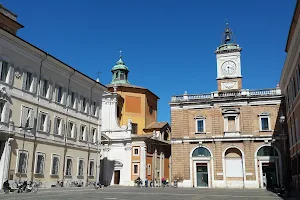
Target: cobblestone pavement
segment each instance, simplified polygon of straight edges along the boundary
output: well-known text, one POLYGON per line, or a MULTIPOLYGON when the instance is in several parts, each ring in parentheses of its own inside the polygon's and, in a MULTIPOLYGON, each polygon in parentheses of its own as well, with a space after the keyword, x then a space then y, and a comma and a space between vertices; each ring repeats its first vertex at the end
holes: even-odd
POLYGON ((188 189, 182 188, 145 188, 123 187, 109 187, 102 190, 96 190, 91 188, 57 189, 41 190, 36 193, 24 193, 20 194, 16 193, 8 194, 0 194, 0 199, 11 200, 18 200, 22 199, 35 200, 52 200, 56 199, 73 200, 91 199, 100 200, 170 200, 205 200, 238 200, 242 199, 253 200, 277 200, 281 199, 276 195, 270 192, 263 190, 247 189, 249 190, 235 189, 198 189, 192 188, 188 189))

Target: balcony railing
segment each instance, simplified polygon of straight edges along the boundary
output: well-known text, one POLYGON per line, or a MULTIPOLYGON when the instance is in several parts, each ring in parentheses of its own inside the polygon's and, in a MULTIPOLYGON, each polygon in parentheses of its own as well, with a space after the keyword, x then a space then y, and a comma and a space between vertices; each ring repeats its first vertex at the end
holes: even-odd
POLYGON ((254 96, 252 97, 265 96, 279 96, 281 95, 281 91, 279 87, 275 87, 277 88, 267 89, 252 90, 244 89, 239 91, 219 92, 215 92, 200 94, 188 94, 187 91, 182 95, 178 95, 172 96, 171 101, 172 102, 180 102, 198 100, 206 100, 219 98, 238 97, 249 97, 254 96))

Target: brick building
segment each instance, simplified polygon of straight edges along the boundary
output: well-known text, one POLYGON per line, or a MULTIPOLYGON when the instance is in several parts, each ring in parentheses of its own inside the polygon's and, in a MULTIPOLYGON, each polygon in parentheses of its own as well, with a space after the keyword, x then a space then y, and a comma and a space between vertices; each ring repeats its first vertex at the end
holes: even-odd
POLYGON ((222 43, 215 52, 217 61, 217 80, 218 90, 210 93, 192 95, 185 92, 183 95, 173 96, 170 103, 171 110, 172 144, 172 179, 178 179, 178 187, 223 187, 246 188, 262 188, 271 187, 275 184, 281 184, 283 180, 282 170, 283 166, 282 143, 281 136, 282 130, 279 118, 279 113, 281 113, 281 92, 280 88, 255 90, 243 89, 240 56, 242 50, 240 46, 234 42, 233 34, 227 23, 224 33, 222 43))
POLYGON ((299 155, 300 145, 299 143, 300 139, 299 123, 300 115, 300 75, 300 28, 299 21, 300 7, 299 0, 297 1, 295 8, 293 17, 291 21, 288 37, 285 50, 287 54, 286 58, 282 72, 280 81, 280 85, 283 95, 285 99, 285 115, 286 119, 287 129, 286 133, 288 134, 289 142, 290 168, 288 176, 290 177, 294 189, 300 190, 300 153, 299 155))

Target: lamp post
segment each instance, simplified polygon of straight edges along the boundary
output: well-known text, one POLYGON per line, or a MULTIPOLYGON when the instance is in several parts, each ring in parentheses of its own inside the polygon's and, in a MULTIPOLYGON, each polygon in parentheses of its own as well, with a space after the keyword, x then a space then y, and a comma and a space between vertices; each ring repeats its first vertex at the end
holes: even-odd
MULTIPOLYGON (((284 186, 290 187, 289 184, 288 180, 289 174, 288 168, 289 164, 288 166, 287 152, 287 148, 286 150, 287 145, 286 144, 287 136, 285 132, 285 123, 286 119, 284 115, 283 114, 282 112, 281 115, 279 119, 279 121, 282 127, 282 134, 284 141, 283 139, 284 157, 285 171, 284 175, 285 174, 284 181, 284 183, 285 181, 284 186)), ((289 193, 289 188, 288 190, 288 195, 289 193)))

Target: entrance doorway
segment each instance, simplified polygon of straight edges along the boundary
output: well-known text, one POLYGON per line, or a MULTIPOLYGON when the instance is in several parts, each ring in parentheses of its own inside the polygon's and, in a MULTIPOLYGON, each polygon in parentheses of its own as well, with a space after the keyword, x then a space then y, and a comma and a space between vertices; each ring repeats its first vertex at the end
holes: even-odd
POLYGON ((268 163, 262 163, 263 182, 265 188, 270 189, 274 188, 274 187, 277 183, 277 177, 276 166, 274 162, 270 162, 268 163))
POLYGON ((120 182, 120 170, 115 170, 114 173, 114 184, 119 184, 120 182))
POLYGON ((197 176, 197 187, 208 187, 208 170, 207 163, 198 163, 196 164, 197 176))

